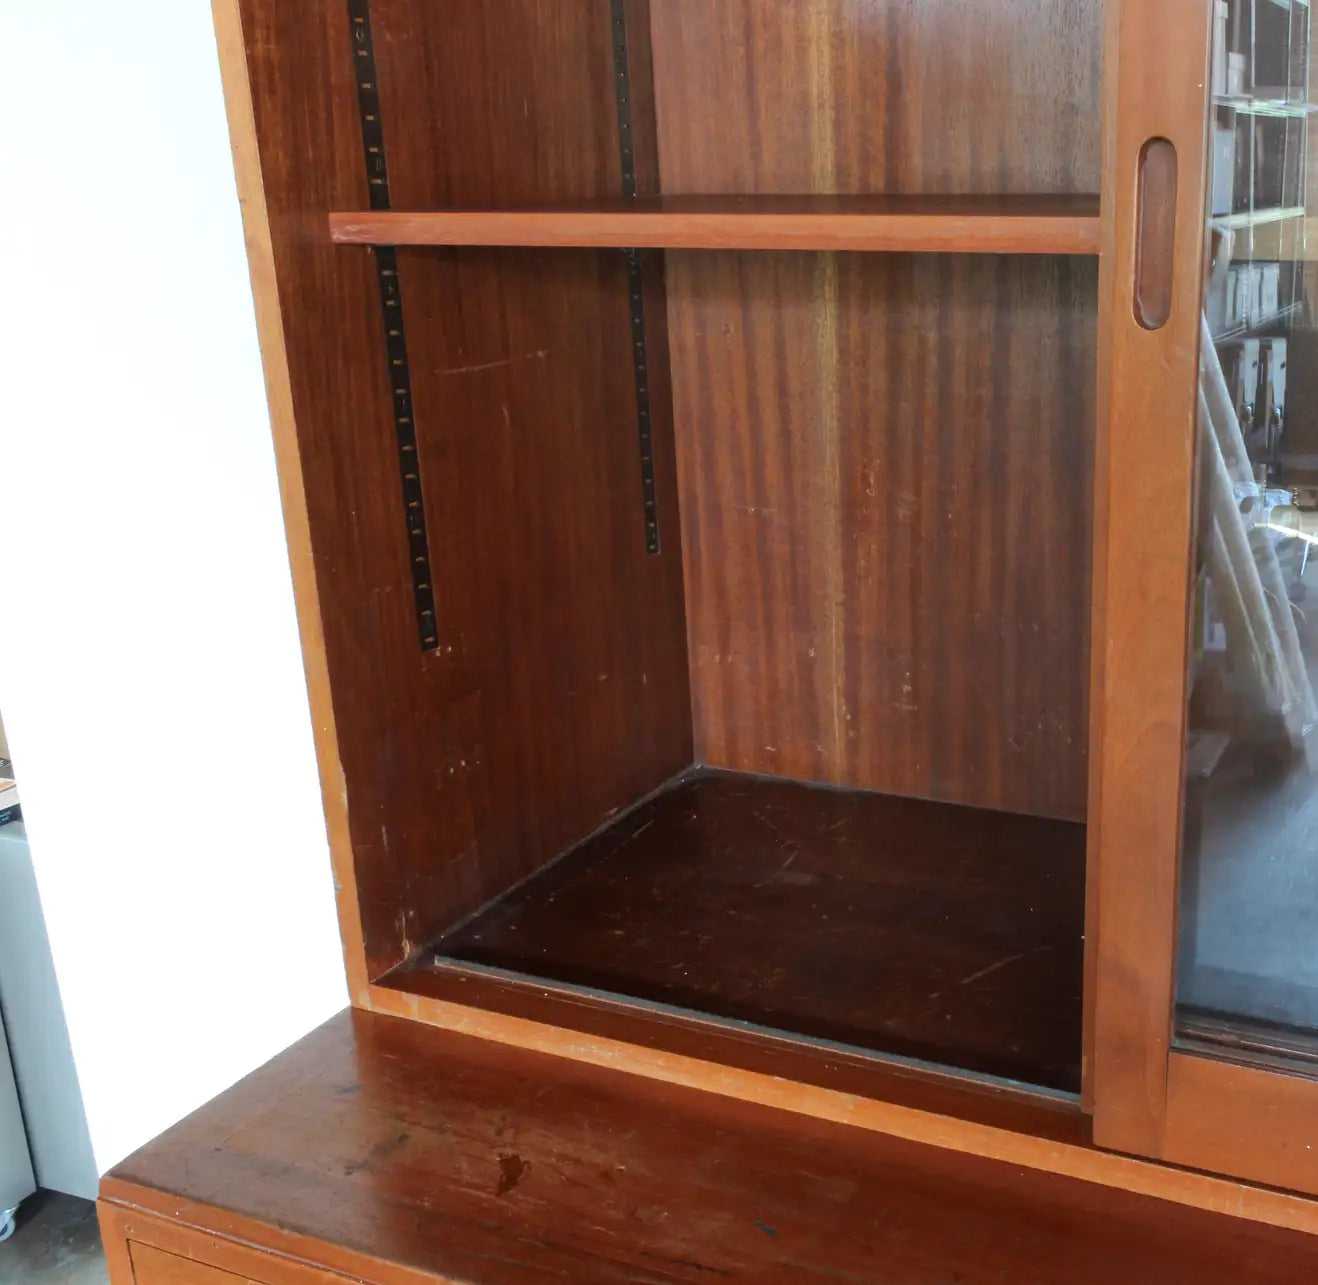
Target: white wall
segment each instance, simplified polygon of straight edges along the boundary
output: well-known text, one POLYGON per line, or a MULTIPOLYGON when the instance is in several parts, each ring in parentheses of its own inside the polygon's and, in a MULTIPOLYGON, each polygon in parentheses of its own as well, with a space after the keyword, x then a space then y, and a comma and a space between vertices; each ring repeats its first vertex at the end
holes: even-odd
POLYGON ((346 996, 256 336, 209 9, 203 0, 66 0, 38 3, 0 3, 11 57, 0 80, 0 117, 12 123, 0 148, 0 318, 0 694, 96 1160, 102 1170, 345 1005, 346 996))

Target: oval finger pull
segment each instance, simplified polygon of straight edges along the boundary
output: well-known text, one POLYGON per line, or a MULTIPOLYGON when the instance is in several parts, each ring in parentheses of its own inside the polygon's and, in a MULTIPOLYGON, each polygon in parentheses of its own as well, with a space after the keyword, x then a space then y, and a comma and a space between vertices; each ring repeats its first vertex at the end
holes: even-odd
POLYGON ((1134 314, 1140 325, 1149 330, 1159 329, 1167 322, 1171 311, 1177 193, 1177 156, 1175 146, 1167 139, 1159 137, 1147 140, 1141 151, 1139 168, 1134 297, 1134 314))

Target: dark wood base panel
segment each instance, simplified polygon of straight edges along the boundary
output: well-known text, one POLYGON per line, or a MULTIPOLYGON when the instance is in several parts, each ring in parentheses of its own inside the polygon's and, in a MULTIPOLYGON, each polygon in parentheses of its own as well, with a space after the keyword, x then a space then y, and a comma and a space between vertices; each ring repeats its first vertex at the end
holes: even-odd
POLYGON ((500 1007, 519 989, 546 999, 545 983, 576 998, 569 1011, 605 1002, 640 1019, 647 1004, 1069 1092, 1080 1089, 1084 828, 1068 823, 704 769, 677 782, 504 896, 386 982, 434 993, 420 977, 431 973, 451 999, 500 1007))
POLYGON ((1318 1238, 1057 1175, 828 1123, 361 1012, 341 1015, 120 1165, 103 1181, 101 1215, 115 1285, 331 1285, 344 1279, 374 1285, 525 1285, 554 1279, 589 1285, 713 1281, 882 1282, 886 1285, 990 1285, 1067 1285, 1289 1284, 1318 1274, 1318 1238))

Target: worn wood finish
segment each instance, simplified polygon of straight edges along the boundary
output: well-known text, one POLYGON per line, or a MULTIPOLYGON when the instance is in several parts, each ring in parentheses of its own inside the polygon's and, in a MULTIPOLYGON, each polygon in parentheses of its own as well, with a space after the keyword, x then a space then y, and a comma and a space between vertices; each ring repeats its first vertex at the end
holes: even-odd
POLYGON ((548 980, 1066 1091, 1079 1091, 1084 868, 1082 827, 1063 823, 725 773, 700 772, 672 787, 435 944, 436 960, 468 962, 548 980))
POLYGON ((460 1280, 489 1285, 562 1277, 587 1284, 640 1278, 648 1281, 880 1279, 902 1285, 1006 1280, 1045 1283, 1292 1281, 1318 1271, 1318 1240, 973 1156, 797 1118, 758 1107, 358 1013, 338 1018, 116 1169, 103 1183, 102 1200, 134 1241, 273 1284, 324 1280, 327 1271, 378 1285, 460 1280))
POLYGON ((449 918, 468 913, 589 833, 608 818, 690 763, 692 757, 676 489, 671 442, 656 415, 661 556, 646 554, 625 264, 621 257, 586 252, 412 251, 398 255, 409 332, 425 335, 424 359, 413 359, 413 387, 441 621, 464 685, 456 690, 451 743, 396 769, 411 774, 418 800, 430 790, 425 821, 431 832, 448 825, 442 849, 456 857, 450 871, 428 868, 431 884, 450 880, 449 918))
POLYGON ((1097 197, 665 197, 633 202, 601 202, 575 207, 544 206, 524 209, 475 209, 405 212, 333 212, 329 217, 330 236, 338 244, 634 247, 702 249, 958 252, 1009 254, 1096 254, 1098 247, 1099 219, 1097 197))
POLYGON ((1093 771, 1101 784, 1099 825, 1090 860, 1096 868, 1101 926, 1095 990, 1094 1078, 1095 1136, 1101 1145, 1162 1156, 1173 988, 1190 593, 1191 526, 1205 203, 1207 91, 1211 12, 1196 0, 1121 0, 1111 36, 1107 62, 1116 78, 1107 122, 1113 141, 1102 197, 1112 250, 1105 258, 1106 354, 1105 492, 1099 503, 1103 580, 1096 590, 1095 639, 1103 654, 1093 771), (1135 317, 1136 223, 1140 152, 1152 137, 1168 138, 1176 148, 1178 173, 1170 320, 1159 330, 1145 330, 1135 317))
POLYGON ((736 1082, 743 1071, 752 1083, 763 1077, 801 1089, 801 1102, 820 1089, 820 1101, 839 1096, 930 1118, 946 1117, 1030 1136, 1031 1140, 1089 1145, 1090 1124, 1073 1095, 964 1074, 952 1068, 871 1054, 634 1000, 594 993, 541 979, 534 986, 518 975, 454 964, 425 964, 420 961, 391 974, 370 993, 374 1011, 403 1015, 502 1042, 517 1043, 524 1037, 529 1047, 663 1078, 672 1066, 689 1066, 697 1087, 736 1082))
MULTIPOLYGON (((390 723, 390 710, 425 707, 415 688, 428 672, 417 646, 375 275, 367 251, 346 257, 315 233, 327 208, 364 201, 365 182, 357 122, 346 6, 294 7, 265 0, 241 0, 241 17, 271 245, 274 282, 283 306, 282 333, 328 673, 341 774, 322 756, 322 779, 333 800, 331 818, 347 813, 353 846, 352 879, 359 894, 361 929, 344 929, 349 954, 360 931, 366 959, 353 969, 363 979, 403 954, 396 909, 385 902, 383 886, 413 889, 415 919, 424 924, 435 911, 405 842, 385 854, 377 851, 382 812, 409 810, 380 771, 382 750, 391 737, 398 757, 413 752, 422 732, 410 718, 390 723)), ((261 217, 251 201, 257 175, 242 169, 250 228, 261 217)), ((298 482, 283 455, 285 488, 298 482)), ((279 360, 266 335, 266 361, 279 360)), ((352 914, 349 901, 339 902, 345 921, 352 914)), ((276 402, 277 435, 285 423, 276 402)))
MULTIPOLYGON (((668 256, 697 754, 712 764, 1077 820, 1084 816, 1089 498, 1096 276, 1092 263, 1046 259, 700 258, 668 256)), ((824 0, 805 5, 675 2, 654 13, 660 152, 666 190, 688 193, 1092 193, 1098 180, 1098 4, 918 4, 824 0)))
MULTIPOLYGON (((646 555, 625 263, 619 255, 473 251, 400 252, 399 272, 412 355, 413 388, 441 623, 456 669, 448 743, 404 766, 419 800, 446 773, 420 824, 451 858, 448 869, 425 871, 431 886, 443 885, 446 918, 457 919, 539 866, 692 760, 676 478, 666 397, 662 293, 650 308, 661 557, 646 555)), ((374 0, 373 17, 393 202, 404 207, 617 197, 622 188, 610 13, 606 0, 568 6, 518 0, 436 6, 374 0)), ((635 128, 640 184, 654 140, 641 118, 635 128)), ((631 50, 644 84, 644 33, 631 50)))
POLYGON ((793 1072, 748 1069, 720 1052, 715 1066, 703 1058, 669 1050, 678 1046, 666 1038, 662 1046, 623 1042, 605 1035, 582 1036, 582 1023, 574 1029, 420 994, 375 984, 371 989, 372 1012, 416 1021, 477 1038, 731 1098, 889 1136, 987 1158, 1249 1220, 1318 1235, 1318 1203, 1306 1196, 1271 1188, 1257 1187, 1209 1172, 1198 1172, 1094 1147, 1074 1108, 1033 1095, 1007 1098, 986 1109, 984 1101, 966 1101, 965 1092, 978 1087, 1000 1095, 1004 1086, 960 1080, 953 1095, 924 1068, 904 1068, 918 1085, 898 1087, 881 1073, 904 1069, 870 1061, 867 1079, 844 1084, 849 1068, 832 1084, 793 1072))
POLYGON ((670 256, 669 273, 697 757, 713 765, 1069 819, 1084 815, 1089 491, 1095 265, 1084 260, 924 256, 670 256))
MULTIPOLYGON (((346 6, 296 10, 267 0, 244 0, 245 39, 278 288, 297 307, 284 313, 284 333, 330 679, 351 831, 365 955, 362 975, 377 976, 442 928, 571 843, 691 760, 676 493, 663 390, 657 395, 656 435, 666 553, 646 559, 624 275, 618 262, 593 255, 522 259, 456 252, 406 255, 400 268, 440 615, 441 650, 428 656, 418 649, 376 281, 369 251, 334 248, 322 235, 326 210, 364 205, 365 187, 346 6)), ((451 5, 443 13, 383 1, 374 7, 386 145, 395 200, 563 199, 616 192, 621 181, 611 71, 609 6, 451 5), (577 136, 570 148, 502 147, 514 110, 500 92, 472 105, 472 87, 502 73, 532 75, 542 124, 577 136), (417 115, 449 93, 464 101, 462 137, 418 126, 417 115), (502 50, 500 33, 535 17, 554 59, 502 50)))

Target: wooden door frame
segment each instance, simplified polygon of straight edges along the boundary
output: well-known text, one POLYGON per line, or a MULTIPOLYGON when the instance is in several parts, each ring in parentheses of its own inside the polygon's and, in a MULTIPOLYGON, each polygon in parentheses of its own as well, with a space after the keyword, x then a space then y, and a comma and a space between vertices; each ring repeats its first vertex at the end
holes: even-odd
POLYGON ((1200 321, 1204 267, 1212 5, 1206 0, 1110 0, 1106 64, 1099 465, 1096 473, 1091 762, 1089 959, 1092 1018, 1086 1092, 1094 1112, 1094 1140, 1098 1146, 1318 1194, 1318 1081, 1172 1048, 1188 677, 1200 321), (1177 154, 1171 316, 1159 330, 1141 326, 1135 310, 1141 153, 1152 139, 1171 140, 1177 154))
POLYGON ((1190 568, 1207 151, 1209 50, 1213 7, 1207 0, 1108 0, 1104 150, 1100 463, 1096 483, 1090 843, 1091 912, 1088 936, 1093 959, 1092 1099, 1098 1145, 1161 1157, 1172 1015, 1190 607, 1190 568), (1136 319, 1134 303, 1140 158, 1147 141, 1167 138, 1177 153, 1171 312, 1165 326, 1149 331, 1136 319))

